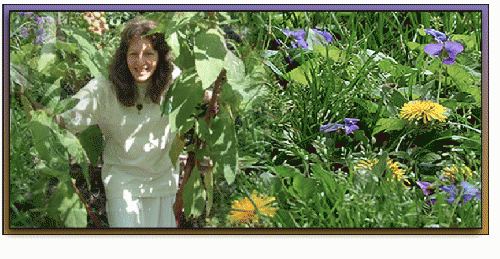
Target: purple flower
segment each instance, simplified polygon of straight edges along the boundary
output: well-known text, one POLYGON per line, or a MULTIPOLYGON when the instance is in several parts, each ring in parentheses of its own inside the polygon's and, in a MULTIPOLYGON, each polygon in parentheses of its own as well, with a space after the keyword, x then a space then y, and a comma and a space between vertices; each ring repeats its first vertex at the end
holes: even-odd
POLYGON ((335 131, 340 128, 342 128, 345 126, 341 124, 328 123, 330 124, 320 126, 320 131, 324 131, 324 133, 328 133, 334 131, 335 131))
POLYGON ((34 43, 35 44, 37 45, 42 44, 45 42, 46 37, 45 33, 43 29, 43 27, 40 27, 36 30, 35 35, 36 35, 34 43))
POLYGON ((434 188, 430 188, 432 184, 433 183, 428 182, 424 182, 416 181, 417 185, 422 189, 425 196, 429 196, 429 195, 433 194, 434 190, 434 188))
POLYGON ((344 125, 340 124, 331 123, 324 125, 320 126, 319 130, 321 131, 325 131, 323 132, 326 133, 338 130, 340 128, 344 128, 345 130, 346 135, 350 134, 353 131, 359 129, 359 126, 355 125, 359 120, 360 119, 345 118, 344 120, 345 124, 344 125))
POLYGON ((46 23, 55 23, 55 22, 54 18, 53 18, 49 16, 45 16, 47 17, 43 17, 43 22, 46 23))
POLYGON ((308 44, 305 40, 306 33, 305 31, 301 29, 298 31, 291 31, 283 29, 282 31, 285 35, 294 37, 296 41, 292 44, 292 48, 297 48, 301 47, 304 49, 308 49, 308 44))
POLYGON ((325 38, 326 42, 331 42, 333 40, 333 36, 328 32, 326 30, 324 31, 320 31, 316 29, 311 29, 315 32, 319 34, 325 38))
POLYGON ((453 65, 455 61, 457 54, 463 51, 464 47, 460 43, 456 42, 452 42, 448 41, 446 35, 443 33, 431 28, 423 30, 427 33, 434 37, 439 43, 433 44, 429 44, 424 47, 424 50, 427 54, 435 56, 440 55, 444 48, 448 54, 447 58, 442 61, 446 65, 453 65))
POLYGON ((39 24, 40 26, 44 21, 45 20, 41 17, 35 14, 34 17, 35 22, 39 24))
POLYGON ((476 187, 465 181, 462 181, 461 184, 464 190, 463 199, 464 199, 464 203, 466 203, 473 198, 477 201, 479 201, 481 200, 481 196, 479 188, 476 187))
POLYGON ((353 131, 359 129, 359 126, 355 125, 359 120, 360 119, 345 118, 345 125, 346 135, 347 135, 353 131))
POLYGON ((457 194, 458 194, 458 190, 456 186, 455 185, 452 185, 448 186, 441 186, 440 189, 442 191, 444 191, 450 195, 446 198, 446 200, 447 202, 451 204, 455 202, 457 194))
POLYGON ((19 36, 23 38, 27 38, 29 36, 28 33, 29 29, 26 27, 22 27, 21 30, 22 28, 22 32, 19 36))
POLYGON ((20 12, 19 15, 21 17, 27 16, 28 17, 32 17, 30 16, 34 13, 32 12, 20 12))

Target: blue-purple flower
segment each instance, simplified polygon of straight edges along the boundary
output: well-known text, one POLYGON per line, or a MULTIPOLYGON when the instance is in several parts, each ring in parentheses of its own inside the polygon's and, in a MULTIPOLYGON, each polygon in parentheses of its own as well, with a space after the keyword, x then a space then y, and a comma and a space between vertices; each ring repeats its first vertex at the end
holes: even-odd
POLYGON ((304 49, 308 49, 308 44, 305 40, 306 33, 305 31, 301 29, 297 31, 291 31, 283 29, 283 33, 288 36, 292 36, 295 38, 296 42, 292 43, 292 48, 297 48, 301 47, 304 49))
POLYGON ((355 125, 359 120, 360 119, 346 118, 344 120, 345 124, 339 124, 331 123, 324 125, 320 126, 320 131, 324 131, 324 133, 326 133, 338 130, 340 128, 346 129, 345 130, 346 135, 350 134, 353 131, 359 129, 359 126, 355 125))
POLYGON ((448 193, 449 196, 445 198, 447 202, 451 204, 454 203, 457 197, 458 191, 457 187, 454 185, 451 185, 447 186, 440 186, 440 190, 445 192, 448 193))
POLYGON ((481 199, 481 194, 479 188, 476 187, 465 181, 462 181, 461 184, 464 190, 463 198, 464 202, 465 203, 474 198, 476 201, 480 201, 481 199))
MULTIPOLYGON (((305 30, 301 29, 297 31, 291 31, 283 29, 282 31, 285 35, 289 36, 293 36, 295 40, 296 41, 292 43, 291 47, 293 48, 297 48, 302 47, 303 49, 307 49, 309 48, 308 44, 305 39, 306 35, 306 34, 305 30)), ((326 30, 324 31, 320 31, 316 29, 312 29, 312 30, 320 35, 324 38, 326 42, 330 42, 333 40, 333 36, 328 32, 326 30)))
POLYGON ((19 36, 23 38, 27 38, 29 36, 28 31, 30 30, 26 27, 22 27, 21 29, 22 31, 20 35, 19 36))
POLYGON ((443 49, 448 53, 447 58, 443 60, 443 64, 448 65, 453 65, 455 61, 457 54, 463 51, 464 47, 460 43, 456 42, 452 42, 447 40, 447 36, 443 33, 431 28, 423 30, 427 33, 434 37, 439 43, 433 44, 429 44, 424 47, 425 52, 430 55, 436 56, 441 54, 443 49))
MULTIPOLYGON (((477 202, 481 200, 480 192, 479 188, 476 187, 465 181, 461 181, 461 186, 463 190, 463 202, 466 203, 474 198, 477 202)), ((458 189, 456 185, 452 185, 448 186, 441 186, 439 190, 444 191, 450 195, 446 198, 446 200, 449 204, 454 203, 457 197, 458 193, 458 189)), ((461 202, 458 203, 461 204, 461 202)))
POLYGON ((422 189, 425 196, 428 196, 433 194, 434 192, 434 188, 432 187, 432 183, 428 182, 424 182, 418 181, 415 183, 422 189))
POLYGON ((322 31, 320 31, 316 29, 311 29, 315 32, 319 34, 324 37, 325 41, 327 42, 331 42, 333 40, 333 36, 328 32, 326 30, 322 31))

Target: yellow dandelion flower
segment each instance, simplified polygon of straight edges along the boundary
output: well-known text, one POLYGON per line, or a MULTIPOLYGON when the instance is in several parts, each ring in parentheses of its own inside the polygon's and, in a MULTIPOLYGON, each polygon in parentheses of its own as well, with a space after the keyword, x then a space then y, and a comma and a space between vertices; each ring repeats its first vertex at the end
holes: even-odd
POLYGON ((363 159, 362 161, 361 159, 355 167, 354 166, 355 170, 361 170, 366 169, 364 170, 369 170, 373 169, 374 165, 379 161, 376 159, 373 161, 369 159, 363 159))
POLYGON ((447 177, 453 180, 456 180, 456 176, 460 173, 466 178, 467 177, 472 177, 472 172, 470 168, 464 165, 460 166, 454 165, 453 166, 447 167, 443 169, 443 176, 446 177, 447 177))
POLYGON ((410 121, 414 119, 421 120, 425 123, 432 120, 438 120, 444 122, 447 117, 445 108, 441 105, 430 100, 418 100, 413 102, 405 103, 400 112, 400 118, 406 119, 410 121))
MULTIPOLYGON (((391 171, 393 175, 393 179, 392 180, 391 178, 392 182, 395 177, 399 181, 405 180, 403 181, 409 184, 411 183, 406 179, 403 179, 404 174, 405 176, 405 171, 401 168, 399 167, 399 163, 397 162, 393 162, 392 159, 388 159, 387 162, 387 166, 389 170, 390 171, 391 171)), ((380 161, 378 159, 374 159, 373 161, 369 159, 364 159, 360 161, 359 161, 357 165, 355 166, 355 170, 372 170, 375 164, 376 164, 380 161)), ((402 184, 406 187, 404 183, 402 184)))
MULTIPOLYGON (((393 179, 390 180, 394 182, 394 178, 397 178, 398 181, 403 181, 409 184, 411 183, 406 179, 403 179, 404 173, 405 175, 405 171, 401 168, 399 167, 399 163, 397 162, 392 162, 392 161, 390 158, 387 163, 389 169, 392 170, 393 175, 393 179)), ((405 187, 407 186, 403 183, 403 184, 405 187)))
MULTIPOLYGON (((247 196, 239 200, 235 200, 233 205, 231 206, 233 210, 231 211, 229 216, 229 220, 233 222, 244 223, 250 223, 258 220, 257 212, 252 202, 247 196)), ((270 217, 274 217, 276 212, 278 208, 271 207, 270 202, 275 201, 275 197, 267 197, 267 195, 259 196, 256 190, 254 190, 251 196, 257 207, 260 214, 266 216, 270 217)))

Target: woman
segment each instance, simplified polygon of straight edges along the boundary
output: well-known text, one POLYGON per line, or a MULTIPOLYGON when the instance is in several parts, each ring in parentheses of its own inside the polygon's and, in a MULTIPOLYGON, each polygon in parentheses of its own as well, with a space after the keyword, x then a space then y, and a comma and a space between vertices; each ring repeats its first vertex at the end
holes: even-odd
POLYGON ((107 200, 106 208, 110 227, 156 228, 176 227, 172 205, 178 188, 178 174, 168 155, 173 140, 177 135, 170 130, 168 114, 162 116, 160 106, 165 94, 173 80, 174 67, 169 57, 170 49, 163 34, 158 33, 144 36, 157 25, 153 22, 139 17, 127 23, 121 35, 121 43, 108 67, 109 78, 99 77, 92 80, 73 97, 81 99, 76 107, 56 117, 58 124, 75 133, 80 132, 91 125, 98 124, 103 133, 105 141, 103 156, 102 178, 105 188, 107 200))

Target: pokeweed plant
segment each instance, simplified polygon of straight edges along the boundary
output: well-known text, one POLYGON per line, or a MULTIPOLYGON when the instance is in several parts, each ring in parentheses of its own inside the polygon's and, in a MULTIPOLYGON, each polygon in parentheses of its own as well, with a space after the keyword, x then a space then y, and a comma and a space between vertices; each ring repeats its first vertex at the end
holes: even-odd
POLYGON ((176 165, 180 154, 185 151, 188 155, 183 178, 174 208, 177 220, 181 221, 183 216, 187 219, 191 216, 196 218, 203 214, 209 216, 213 203, 214 187, 222 178, 229 184, 233 184, 238 167, 238 144, 235 128, 235 119, 243 96, 242 93, 245 86, 251 84, 252 79, 247 74, 244 62, 229 49, 223 30, 220 26, 231 18, 226 14, 221 12, 170 12, 168 13, 155 13, 150 17, 158 23, 158 27, 149 33, 159 32, 164 33, 171 43, 174 55, 174 62, 182 71, 169 90, 166 100, 162 105, 162 112, 169 115, 172 132, 177 132, 179 137, 174 141, 170 156, 172 163, 176 165), (203 98, 205 90, 211 90, 212 94, 205 113, 201 114, 195 109, 203 98), (203 173, 199 165, 206 160, 213 162, 212 169, 203 173), (183 136, 194 128, 193 138, 189 141, 183 136))

